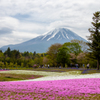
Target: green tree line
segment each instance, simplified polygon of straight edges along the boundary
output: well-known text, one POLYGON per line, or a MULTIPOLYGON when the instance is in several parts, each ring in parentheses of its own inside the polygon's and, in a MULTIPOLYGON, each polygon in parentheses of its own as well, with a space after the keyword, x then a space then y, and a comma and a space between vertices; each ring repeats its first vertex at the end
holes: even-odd
POLYGON ((43 57, 47 56, 46 55, 45 53, 40 54, 35 52, 31 53, 33 52, 29 52, 27 51, 26 53, 26 51, 23 53, 19 52, 19 50, 11 50, 8 46, 8 49, 3 53, 4 52, 0 51, 0 67, 4 69, 4 68, 15 67, 15 68, 18 67, 23 67, 27 68, 34 67, 34 64, 41 65, 43 64, 43 57))
POLYGON ((61 66, 64 67, 68 67, 66 66, 70 67, 70 64, 73 64, 73 66, 77 63, 81 68, 83 63, 84 64, 90 63, 91 67, 95 67, 95 59, 94 61, 87 56, 88 53, 86 49, 87 48, 86 45, 87 45, 86 42, 81 41, 77 40, 72 40, 71 42, 67 42, 63 44, 56 43, 50 46, 47 51, 46 53, 37 53, 34 51, 33 53, 31 52, 26 51, 22 53, 23 52, 19 52, 19 50, 11 50, 8 46, 8 49, 4 52, 0 51, 0 68, 4 69, 4 68, 8 69, 6 68, 19 68, 17 67, 24 68, 30 68, 39 67, 44 65, 46 68, 49 63, 50 67, 57 67, 61 66), (82 49, 83 48, 85 49, 82 49))

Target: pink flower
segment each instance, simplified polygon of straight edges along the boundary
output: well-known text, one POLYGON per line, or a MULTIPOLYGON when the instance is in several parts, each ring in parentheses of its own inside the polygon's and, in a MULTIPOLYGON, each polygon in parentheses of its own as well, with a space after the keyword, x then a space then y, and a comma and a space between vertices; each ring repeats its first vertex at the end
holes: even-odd
POLYGON ((73 79, 63 80, 47 81, 23 81, 23 82, 21 81, 17 82, 19 81, 13 82, 0 82, 0 97, 5 98, 9 96, 9 98, 13 99, 15 98, 23 100, 25 99, 30 100, 34 98, 40 98, 42 100, 42 98, 46 98, 46 99, 50 100, 51 97, 53 99, 51 100, 55 100, 54 96, 55 97, 62 97, 60 98, 64 97, 67 98, 69 96, 80 96, 84 95, 86 97, 90 96, 87 94, 100 94, 100 79, 98 78, 89 78, 87 79, 73 79))

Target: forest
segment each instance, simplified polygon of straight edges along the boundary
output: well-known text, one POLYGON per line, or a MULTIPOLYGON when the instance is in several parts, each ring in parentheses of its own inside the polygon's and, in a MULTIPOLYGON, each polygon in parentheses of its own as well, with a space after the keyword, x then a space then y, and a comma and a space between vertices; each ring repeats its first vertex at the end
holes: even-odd
POLYGON ((83 63, 84 64, 86 68, 86 64, 89 63, 91 68, 95 68, 96 66, 96 60, 92 58, 89 57, 88 52, 88 48, 87 43, 82 41, 76 40, 72 40, 71 42, 67 42, 63 44, 56 43, 51 45, 48 49, 46 53, 36 53, 36 51, 30 52, 26 51, 22 53, 23 52, 19 52, 19 50, 12 50, 8 47, 6 51, 4 52, 3 53, 0 49, 0 68, 3 69, 10 69, 27 68, 34 68, 43 67, 47 67, 48 64, 51 67, 60 67, 58 66, 65 67, 71 67, 71 64, 74 68, 76 63, 77 64, 80 65, 77 67, 83 67, 83 63))

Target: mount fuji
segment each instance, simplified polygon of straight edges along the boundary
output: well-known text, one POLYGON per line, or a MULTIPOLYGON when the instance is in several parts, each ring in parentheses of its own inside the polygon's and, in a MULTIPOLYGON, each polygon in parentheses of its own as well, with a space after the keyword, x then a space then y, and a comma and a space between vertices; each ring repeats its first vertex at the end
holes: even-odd
POLYGON ((1 49, 4 53, 5 49, 6 51, 9 46, 11 50, 15 50, 13 49, 18 50, 21 52, 28 51, 28 52, 32 52, 36 51, 38 53, 42 53, 46 52, 51 45, 55 43, 59 43, 62 44, 66 42, 69 42, 74 39, 81 40, 86 42, 86 40, 75 33, 66 28, 59 28, 55 29, 51 31, 46 33, 47 34, 41 35, 39 36, 30 40, 19 44, 11 45, 4 46, 0 48, 0 51, 1 49))

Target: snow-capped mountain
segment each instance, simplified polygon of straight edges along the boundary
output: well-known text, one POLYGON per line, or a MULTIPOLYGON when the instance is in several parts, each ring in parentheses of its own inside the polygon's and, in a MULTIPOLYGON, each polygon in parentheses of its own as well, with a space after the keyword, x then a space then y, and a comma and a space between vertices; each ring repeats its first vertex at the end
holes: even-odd
POLYGON ((8 49, 6 48, 10 47, 11 50, 14 50, 15 49, 20 51, 21 52, 27 51, 32 52, 36 51, 38 53, 42 53, 47 51, 48 47, 49 47, 53 44, 56 43, 60 43, 62 44, 66 42, 69 42, 74 39, 85 41, 86 41, 86 40, 79 36, 75 33, 69 30, 70 29, 62 28, 57 28, 59 29, 55 29, 51 31, 46 33, 47 34, 41 35, 39 36, 30 40, 19 44, 13 45, 4 46, 1 48, 0 49, 0 50, 4 51, 8 49))

